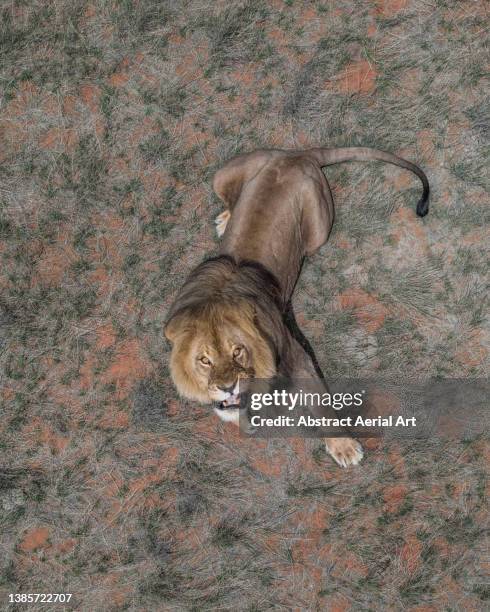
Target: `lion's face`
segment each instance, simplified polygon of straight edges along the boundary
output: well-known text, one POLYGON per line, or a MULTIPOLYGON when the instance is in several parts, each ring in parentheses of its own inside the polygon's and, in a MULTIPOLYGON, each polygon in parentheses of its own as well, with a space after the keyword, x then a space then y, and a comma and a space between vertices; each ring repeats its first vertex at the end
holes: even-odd
POLYGON ((276 374, 275 358, 271 347, 256 325, 252 308, 246 302, 230 305, 213 305, 198 314, 180 313, 170 321, 165 330, 166 336, 173 343, 170 365, 173 380, 180 394, 186 398, 206 403, 215 402, 236 403, 239 391, 239 381, 251 378, 271 378, 276 374))

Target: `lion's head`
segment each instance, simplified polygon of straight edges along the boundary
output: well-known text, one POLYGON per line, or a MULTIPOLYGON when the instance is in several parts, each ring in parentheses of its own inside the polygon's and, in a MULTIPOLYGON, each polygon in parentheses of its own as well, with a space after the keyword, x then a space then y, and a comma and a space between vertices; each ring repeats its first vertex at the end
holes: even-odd
POLYGON ((276 281, 261 267, 247 262, 237 264, 231 258, 222 256, 203 262, 189 277, 171 309, 165 333, 172 344, 170 367, 173 380, 180 394, 184 397, 206 403, 215 402, 238 403, 239 383, 245 379, 254 378, 272 378, 276 375, 284 330, 278 302, 278 289, 276 281))

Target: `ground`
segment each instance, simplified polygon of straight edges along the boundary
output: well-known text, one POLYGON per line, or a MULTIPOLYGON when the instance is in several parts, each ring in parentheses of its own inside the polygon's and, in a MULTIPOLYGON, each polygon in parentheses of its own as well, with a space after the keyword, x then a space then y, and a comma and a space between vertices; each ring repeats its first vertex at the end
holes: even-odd
POLYGON ((293 300, 299 323, 314 347, 325 376, 481 377, 488 375, 488 328, 484 328, 488 235, 488 140, 490 120, 485 53, 488 7, 484 2, 436 0, 214 2, 143 0, 29 2, 13 0, 0 3, 0 341, 2 417, 0 421, 0 607, 7 609, 9 592, 73 592, 70 608, 82 610, 328 610, 482 610, 488 605, 486 546, 488 440, 442 440, 388 443, 369 440, 361 467, 342 471, 327 457, 318 440, 241 440, 233 426, 220 423, 208 408, 179 400, 168 376, 169 346, 161 333, 168 308, 188 271, 217 248, 213 219, 222 210, 210 187, 213 173, 233 154, 263 147, 375 145, 421 164, 432 183, 431 211, 422 221, 413 214, 421 185, 410 173, 379 163, 341 165, 327 169, 336 202, 336 222, 328 243, 306 263, 293 300))

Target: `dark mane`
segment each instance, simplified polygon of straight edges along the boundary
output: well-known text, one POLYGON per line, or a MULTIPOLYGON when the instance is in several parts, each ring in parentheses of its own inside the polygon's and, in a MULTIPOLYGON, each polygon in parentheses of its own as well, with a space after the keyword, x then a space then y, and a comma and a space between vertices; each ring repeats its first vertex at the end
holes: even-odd
POLYGON ((222 255, 205 260, 192 271, 185 282, 168 314, 167 321, 183 311, 192 312, 197 315, 205 310, 210 304, 223 303, 233 304, 245 300, 251 302, 261 310, 269 310, 274 306, 282 313, 284 306, 281 299, 280 286, 275 276, 259 263, 251 261, 244 261, 236 262, 231 256, 222 255))

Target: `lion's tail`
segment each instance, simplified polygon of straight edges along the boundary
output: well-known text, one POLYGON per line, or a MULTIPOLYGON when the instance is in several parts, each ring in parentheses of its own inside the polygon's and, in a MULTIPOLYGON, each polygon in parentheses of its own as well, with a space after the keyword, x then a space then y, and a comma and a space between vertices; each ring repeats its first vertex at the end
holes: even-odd
POLYGON ((345 148, 316 148, 309 151, 322 167, 346 161, 367 161, 374 160, 383 161, 406 169, 411 171, 419 177, 423 186, 423 194, 417 205, 416 211, 418 216, 423 217, 428 213, 429 205, 429 195, 430 189, 428 180, 424 172, 416 165, 392 154, 376 149, 364 147, 347 147, 345 148))

